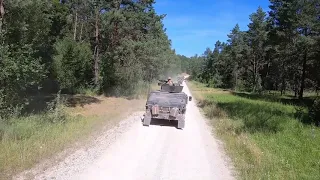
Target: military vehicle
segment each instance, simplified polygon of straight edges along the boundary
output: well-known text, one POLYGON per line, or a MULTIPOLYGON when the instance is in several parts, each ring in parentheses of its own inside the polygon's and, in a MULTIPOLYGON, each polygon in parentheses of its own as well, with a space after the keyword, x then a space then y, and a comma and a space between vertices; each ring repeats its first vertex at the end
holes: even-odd
POLYGON ((153 118, 154 119, 174 121, 178 121, 177 129, 183 129, 185 126, 185 116, 187 103, 192 100, 192 97, 187 95, 186 93, 182 92, 183 88, 179 83, 175 83, 171 86, 165 83, 166 81, 162 80, 157 84, 161 86, 161 90, 151 92, 147 98, 145 115, 143 121, 143 126, 149 126, 153 118))

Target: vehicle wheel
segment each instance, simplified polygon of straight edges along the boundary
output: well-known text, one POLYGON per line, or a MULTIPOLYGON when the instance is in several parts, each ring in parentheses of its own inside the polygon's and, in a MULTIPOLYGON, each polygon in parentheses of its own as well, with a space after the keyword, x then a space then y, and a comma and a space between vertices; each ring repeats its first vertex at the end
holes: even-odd
POLYGON ((151 122, 151 114, 150 113, 146 113, 143 121, 143 125, 145 126, 149 126, 151 122))
POLYGON ((185 119, 184 115, 180 115, 179 119, 178 120, 178 127, 176 128, 180 129, 183 129, 185 126, 185 119))
POLYGON ((185 126, 185 120, 179 120, 178 123, 178 129, 183 129, 185 126))

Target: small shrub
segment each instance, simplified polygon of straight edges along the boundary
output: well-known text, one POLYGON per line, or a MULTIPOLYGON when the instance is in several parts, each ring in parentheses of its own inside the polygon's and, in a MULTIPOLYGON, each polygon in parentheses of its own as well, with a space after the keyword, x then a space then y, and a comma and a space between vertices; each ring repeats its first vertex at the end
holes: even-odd
POLYGON ((204 99, 205 100, 199 100, 198 105, 200 108, 203 108, 207 106, 210 106, 214 103, 212 101, 204 99))
POLYGON ((62 100, 60 95, 60 91, 59 91, 56 98, 55 97, 54 101, 53 101, 48 104, 48 113, 46 115, 46 120, 52 123, 56 123, 61 122, 59 123, 65 122, 65 121, 67 118, 67 114, 65 110, 64 104, 62 100))
POLYGON ((80 94, 88 96, 95 96, 100 93, 97 92, 99 92, 98 88, 90 87, 80 87, 75 91, 79 94, 80 94))
POLYGON ((320 126, 320 98, 317 98, 314 102, 312 107, 310 108, 309 113, 311 119, 311 123, 316 124, 314 125, 320 126))
POLYGON ((225 117, 225 115, 224 111, 220 108, 213 104, 207 106, 205 106, 204 109, 205 112, 207 117, 212 118, 220 118, 225 117))
POLYGON ((7 128, 7 124, 5 123, 3 119, 0 118, 0 140, 2 140, 5 132, 7 128))
POLYGON ((41 119, 46 117, 38 116, 30 116, 28 117, 22 117, 17 119, 15 118, 10 119, 10 123, 5 124, 5 129, 3 129, 2 139, 13 140, 24 140, 30 138, 42 125, 41 119))
POLYGON ((246 130, 252 133, 257 132, 270 132, 274 133, 279 131, 280 129, 281 131, 280 124, 280 119, 272 115, 269 115, 265 113, 258 113, 256 114, 252 114, 248 115, 243 118, 244 128, 244 130, 246 130))
POLYGON ((305 124, 309 124, 312 123, 312 119, 307 110, 307 109, 303 107, 298 106, 296 107, 295 108, 294 118, 298 119, 301 122, 305 124))

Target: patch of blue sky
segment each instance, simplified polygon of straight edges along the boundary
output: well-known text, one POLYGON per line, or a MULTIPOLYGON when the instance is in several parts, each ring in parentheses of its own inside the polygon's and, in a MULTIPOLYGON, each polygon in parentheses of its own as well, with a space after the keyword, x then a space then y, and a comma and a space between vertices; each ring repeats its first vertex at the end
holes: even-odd
POLYGON ((242 31, 243 30, 247 30, 249 22, 249 15, 253 13, 261 6, 264 11, 268 11, 269 1, 267 0, 189 0, 156 0, 155 8, 158 14, 166 14, 164 21, 164 25, 167 30, 167 34, 172 41, 172 48, 176 50, 176 53, 190 57, 196 54, 201 55, 207 47, 212 48, 214 47, 215 42, 219 40, 223 42, 227 41, 227 34, 229 34, 232 28, 238 23, 242 31))

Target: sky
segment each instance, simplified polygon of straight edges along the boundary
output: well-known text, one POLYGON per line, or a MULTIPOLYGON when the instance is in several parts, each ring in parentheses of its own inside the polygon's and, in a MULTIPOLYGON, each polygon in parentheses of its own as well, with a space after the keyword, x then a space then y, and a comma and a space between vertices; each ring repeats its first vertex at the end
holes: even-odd
POLYGON ((175 53, 189 57, 197 54, 201 56, 207 47, 213 49, 215 42, 219 40, 223 42, 227 41, 227 36, 236 24, 238 23, 241 30, 248 30, 247 26, 250 22, 249 15, 255 12, 260 5, 264 11, 268 11, 269 0, 156 0, 155 7, 157 14, 167 14, 163 22, 166 29, 166 32, 172 42, 172 47, 177 52, 175 53))

